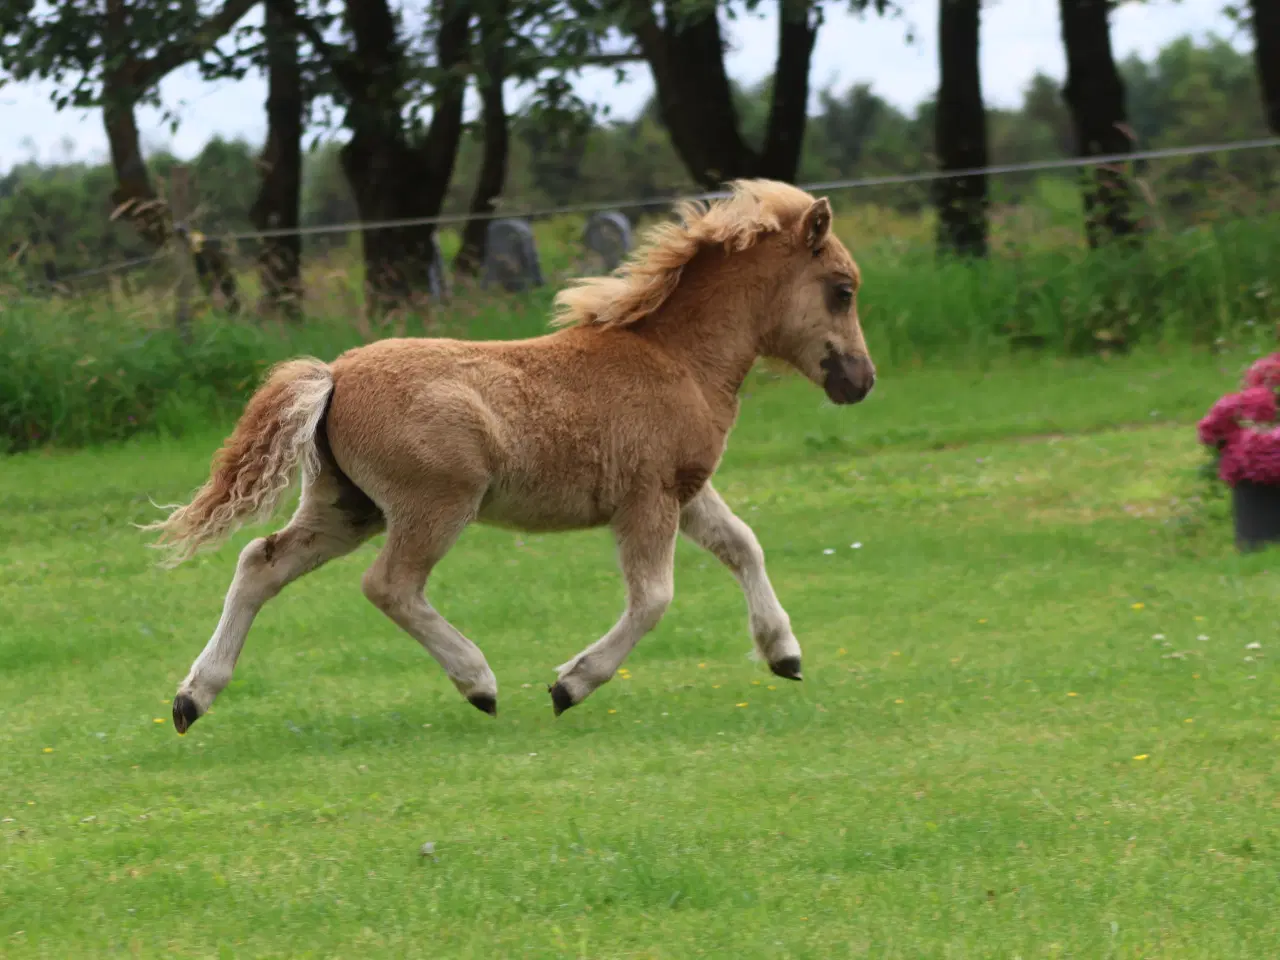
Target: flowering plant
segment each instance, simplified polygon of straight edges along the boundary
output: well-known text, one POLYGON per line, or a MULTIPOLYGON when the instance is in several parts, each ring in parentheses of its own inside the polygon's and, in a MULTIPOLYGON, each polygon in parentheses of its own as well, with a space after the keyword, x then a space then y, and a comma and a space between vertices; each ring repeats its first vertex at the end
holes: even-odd
POLYGON ((1280 485, 1280 426, 1275 425, 1278 417, 1278 395, 1280 391, 1280 351, 1257 360, 1244 375, 1244 390, 1221 397, 1198 424, 1199 441, 1213 450, 1217 461, 1217 475, 1231 487, 1243 482, 1265 485, 1280 485))

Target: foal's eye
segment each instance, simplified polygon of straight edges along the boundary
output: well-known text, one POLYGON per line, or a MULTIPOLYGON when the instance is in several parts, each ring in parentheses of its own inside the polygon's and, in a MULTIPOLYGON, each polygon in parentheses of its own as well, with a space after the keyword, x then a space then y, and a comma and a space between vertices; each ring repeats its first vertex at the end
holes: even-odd
POLYGON ((837 286, 836 291, 836 296, 837 302, 844 306, 848 306, 852 301, 854 292, 851 284, 844 283, 837 286))

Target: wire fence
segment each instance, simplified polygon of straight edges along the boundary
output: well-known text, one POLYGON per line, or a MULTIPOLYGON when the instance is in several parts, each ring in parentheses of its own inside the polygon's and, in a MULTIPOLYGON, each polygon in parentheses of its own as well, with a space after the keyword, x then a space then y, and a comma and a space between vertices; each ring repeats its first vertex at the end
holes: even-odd
MULTIPOLYGON (((581 267, 585 258, 610 268, 630 243, 630 220, 636 217, 670 210, 684 201, 708 201, 727 196, 727 190, 716 190, 673 195, 636 197, 609 202, 595 202, 552 206, 504 207, 490 213, 451 213, 438 216, 319 224, 264 230, 212 232, 207 236, 212 250, 225 252, 239 271, 253 273, 248 254, 263 241, 288 236, 307 238, 358 237, 376 231, 430 226, 453 227, 476 221, 489 223, 490 243, 502 248, 490 254, 508 261, 481 276, 508 289, 521 287, 509 279, 513 273, 524 275, 524 285, 542 285, 543 275, 539 253, 529 224, 567 217, 586 217, 607 224, 605 243, 610 249, 593 249, 589 235, 578 238, 584 256, 558 266, 581 267)), ((1024 163, 994 164, 979 168, 925 171, 800 183, 800 187, 814 193, 885 192, 888 188, 927 187, 944 180, 979 176, 1015 178, 1056 172, 1180 161, 1254 153, 1280 148, 1280 136, 1238 141, 1142 150, 1121 154, 1055 159, 1024 163)), ((174 261, 192 253, 189 246, 175 244, 156 253, 107 263, 58 277, 54 283, 35 281, 32 286, 69 290, 86 281, 174 261)), ((433 294, 444 295, 449 285, 444 276, 444 258, 437 245, 439 283, 434 282, 433 294)), ((1143 192, 1151 207, 1160 208, 1159 201, 1148 188, 1143 192)), ((1260 165, 1275 171, 1277 165, 1273 158, 1263 158, 1260 165)), ((1193 181, 1198 174, 1182 170, 1183 181, 1193 181)), ((927 197, 915 196, 913 202, 920 207, 927 206, 927 197)))
MULTIPOLYGON (((1043 172, 1246 151, 1280 147, 1280 137, 1158 149, 1080 158, 1069 158, 1023 163, 991 165, 985 167, 844 179, 797 184, 808 191, 840 191, 899 185, 930 183, 948 179, 1043 172)), ((576 214, 586 214, 622 209, 650 209, 670 207, 685 201, 708 201, 728 196, 728 191, 721 190, 689 194, 637 198, 599 203, 574 204, 521 210, 516 209, 474 214, 445 214, 428 217, 353 222, 282 229, 231 233, 227 239, 246 240, 295 235, 304 236, 432 225, 440 226, 496 219, 518 218, 529 220, 576 214)))

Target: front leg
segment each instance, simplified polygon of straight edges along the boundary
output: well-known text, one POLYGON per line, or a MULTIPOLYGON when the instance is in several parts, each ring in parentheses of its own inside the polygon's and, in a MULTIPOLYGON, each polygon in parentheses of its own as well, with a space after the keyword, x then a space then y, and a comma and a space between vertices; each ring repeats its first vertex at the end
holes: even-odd
POLYGON ((674 549, 678 526, 679 507, 671 497, 656 495, 619 512, 613 525, 614 535, 618 545, 620 565, 628 590, 626 611, 609 632, 559 668, 557 682, 549 687, 556 716, 580 702, 612 677, 641 638, 657 625, 673 599, 674 549))
POLYGON ((756 648, 774 674, 787 679, 801 680, 801 650, 792 632, 789 617, 778 601, 766 571, 763 551, 751 528, 735 515, 709 482, 682 510, 680 520, 681 531, 693 541, 716 556, 732 572, 741 585, 747 602, 750 628, 756 648))

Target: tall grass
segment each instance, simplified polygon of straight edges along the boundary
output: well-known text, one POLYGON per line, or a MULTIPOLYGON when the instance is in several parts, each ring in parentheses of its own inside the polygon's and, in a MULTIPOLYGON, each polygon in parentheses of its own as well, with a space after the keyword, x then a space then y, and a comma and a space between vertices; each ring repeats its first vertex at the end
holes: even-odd
MULTIPOLYGON (((940 261, 922 239, 928 224, 885 231, 881 211, 865 207, 842 213, 837 226, 863 268, 862 319, 877 364, 885 371, 934 363, 981 363, 1020 348, 1072 354, 1165 343, 1210 347, 1274 338, 1280 307, 1274 264, 1280 261, 1280 216, 1273 215, 1150 235, 1141 246, 1093 251, 1057 239, 1050 225, 1000 245, 988 261, 974 263, 940 261)), ((329 359, 346 348, 388 335, 446 335, 480 339, 525 337, 545 331, 551 296, 562 277, 588 269, 574 254, 577 226, 569 220, 538 225, 547 287, 516 297, 460 288, 448 304, 374 325, 361 318, 354 275, 338 260, 309 266, 307 322, 297 325, 226 318, 208 310, 196 319, 187 342, 174 331, 168 299, 154 293, 138 298, 94 296, 46 300, 12 294, 0 313, 0 453, 46 445, 73 446, 128 437, 141 432, 183 433, 191 424, 234 415, 270 364, 301 352, 329 359)))

